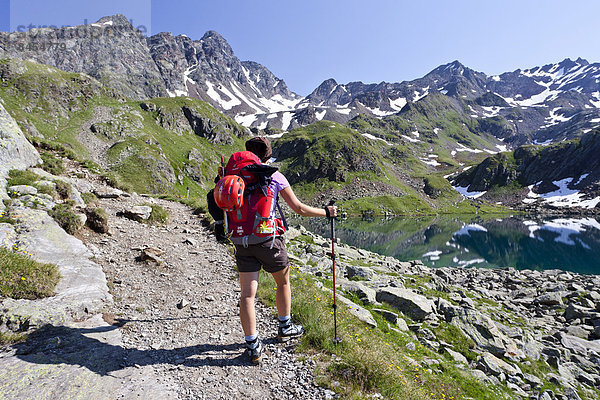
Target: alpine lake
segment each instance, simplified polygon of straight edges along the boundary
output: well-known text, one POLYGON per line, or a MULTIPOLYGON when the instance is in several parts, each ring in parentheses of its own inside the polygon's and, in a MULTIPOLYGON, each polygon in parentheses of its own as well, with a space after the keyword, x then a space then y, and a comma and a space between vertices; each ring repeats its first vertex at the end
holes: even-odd
MULTIPOLYGON (((392 256, 402 261, 419 260, 430 267, 464 267, 533 269, 537 270, 558 269, 584 274, 600 274, 600 217, 589 216, 575 217, 462 215, 438 215, 366 220, 354 218, 336 219, 335 225, 336 237, 344 243, 385 255, 392 256)), ((309 230, 326 238, 331 238, 331 226, 325 218, 294 218, 290 224, 301 223, 309 230)))

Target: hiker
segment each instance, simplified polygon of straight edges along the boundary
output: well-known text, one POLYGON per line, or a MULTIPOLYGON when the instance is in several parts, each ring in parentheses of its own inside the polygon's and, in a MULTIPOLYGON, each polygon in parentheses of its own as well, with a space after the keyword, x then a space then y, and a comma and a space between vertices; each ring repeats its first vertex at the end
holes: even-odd
MULTIPOLYGON (((255 300, 261 266, 272 275, 277 285, 276 302, 279 323, 278 330, 278 342, 284 342, 293 337, 301 336, 304 332, 303 327, 291 321, 291 294, 289 264, 288 256, 283 237, 277 236, 273 238, 268 238, 265 242, 248 246, 236 245, 236 261, 238 266, 241 291, 240 308, 240 318, 245 337, 247 351, 252 362, 256 364, 260 362, 263 346, 256 329, 255 300)), ((271 175, 272 179, 269 187, 273 190, 274 198, 280 195, 294 212, 302 216, 317 217, 336 217, 336 207, 315 208, 304 204, 297 198, 284 175, 277 171, 271 175)), ((264 164, 270 159, 272 152, 268 139, 261 137, 256 137, 246 141, 246 149, 256 155, 264 164)), ((274 215, 276 209, 275 204, 270 212, 274 215)))

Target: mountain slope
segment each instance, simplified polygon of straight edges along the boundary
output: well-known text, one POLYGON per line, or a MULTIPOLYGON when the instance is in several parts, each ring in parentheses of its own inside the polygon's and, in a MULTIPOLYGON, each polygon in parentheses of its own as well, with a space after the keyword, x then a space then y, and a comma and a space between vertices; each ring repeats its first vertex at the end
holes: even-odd
POLYGON ((145 101, 130 100, 87 75, 67 72, 29 61, 10 59, 0 59, 0 99, 7 110, 31 139, 37 142, 58 143, 71 150, 79 159, 92 161, 114 176, 131 191, 161 193, 185 193, 188 186, 192 195, 204 194, 213 183, 216 162, 242 145, 247 130, 203 101, 191 98, 157 98, 145 101))
POLYGON ((586 134, 579 139, 564 142, 549 146, 525 146, 517 148, 514 152, 502 153, 488 158, 473 168, 460 174, 453 179, 453 183, 462 191, 482 195, 482 198, 492 201, 502 198, 514 205, 540 203, 553 207, 579 207, 593 210, 600 202, 600 129, 586 134))
POLYGON ((100 19, 97 23, 75 27, 55 28, 38 28, 25 32, 0 33, 0 57, 8 57, 34 61, 56 67, 64 71, 84 73, 117 90, 125 96, 136 99, 163 96, 167 94, 162 77, 148 50, 145 36, 137 31, 122 14, 100 19), (46 48, 48 43, 55 44, 46 48))
POLYGON ((251 61, 242 62, 236 57, 228 43, 216 32, 208 31, 201 40, 192 40, 184 35, 174 37, 169 33, 160 33, 148 38, 134 28, 124 15, 117 15, 101 18, 98 22, 74 27, 33 29, 27 32, 0 32, 0 56, 34 61, 53 66, 68 72, 85 73, 97 79, 105 85, 115 89, 124 96, 136 100, 169 96, 189 96, 204 100, 216 107, 233 115, 272 112, 291 109, 300 97, 289 90, 283 81, 274 76, 266 67, 251 61), (54 44, 47 48, 47 43, 54 44))

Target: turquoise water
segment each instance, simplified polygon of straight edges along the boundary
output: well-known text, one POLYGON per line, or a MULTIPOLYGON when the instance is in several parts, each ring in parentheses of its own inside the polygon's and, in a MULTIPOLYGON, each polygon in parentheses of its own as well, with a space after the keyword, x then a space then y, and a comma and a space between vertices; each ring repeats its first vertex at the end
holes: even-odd
MULTIPOLYGON (((471 215, 467 216, 445 216, 402 218, 368 221, 356 219, 340 220, 336 222, 336 235, 345 243, 397 258, 404 261, 419 259, 427 265, 436 267, 445 266, 481 267, 493 268, 512 267, 519 269, 560 269, 586 274, 600 274, 600 220, 592 217, 569 218, 535 217, 512 217, 486 218, 471 215)), ((300 222, 312 231, 326 237, 330 237, 330 227, 324 218, 305 218, 300 222)))

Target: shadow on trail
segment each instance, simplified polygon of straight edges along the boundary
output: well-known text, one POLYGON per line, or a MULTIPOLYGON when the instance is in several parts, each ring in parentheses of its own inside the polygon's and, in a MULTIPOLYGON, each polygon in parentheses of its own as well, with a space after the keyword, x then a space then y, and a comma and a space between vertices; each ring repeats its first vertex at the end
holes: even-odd
POLYGON ((127 322, 154 322, 158 320, 116 320, 114 324, 87 328, 85 327, 77 328, 48 325, 42 327, 30 335, 27 341, 12 346, 18 358, 29 363, 38 364, 64 364, 84 367, 95 373, 102 375, 110 375, 114 372, 130 367, 140 367, 159 364, 170 364, 174 366, 199 367, 204 366, 242 366, 251 365, 248 358, 244 354, 242 343, 225 345, 207 343, 170 349, 146 349, 124 348, 121 344, 120 335, 117 329, 127 322))

